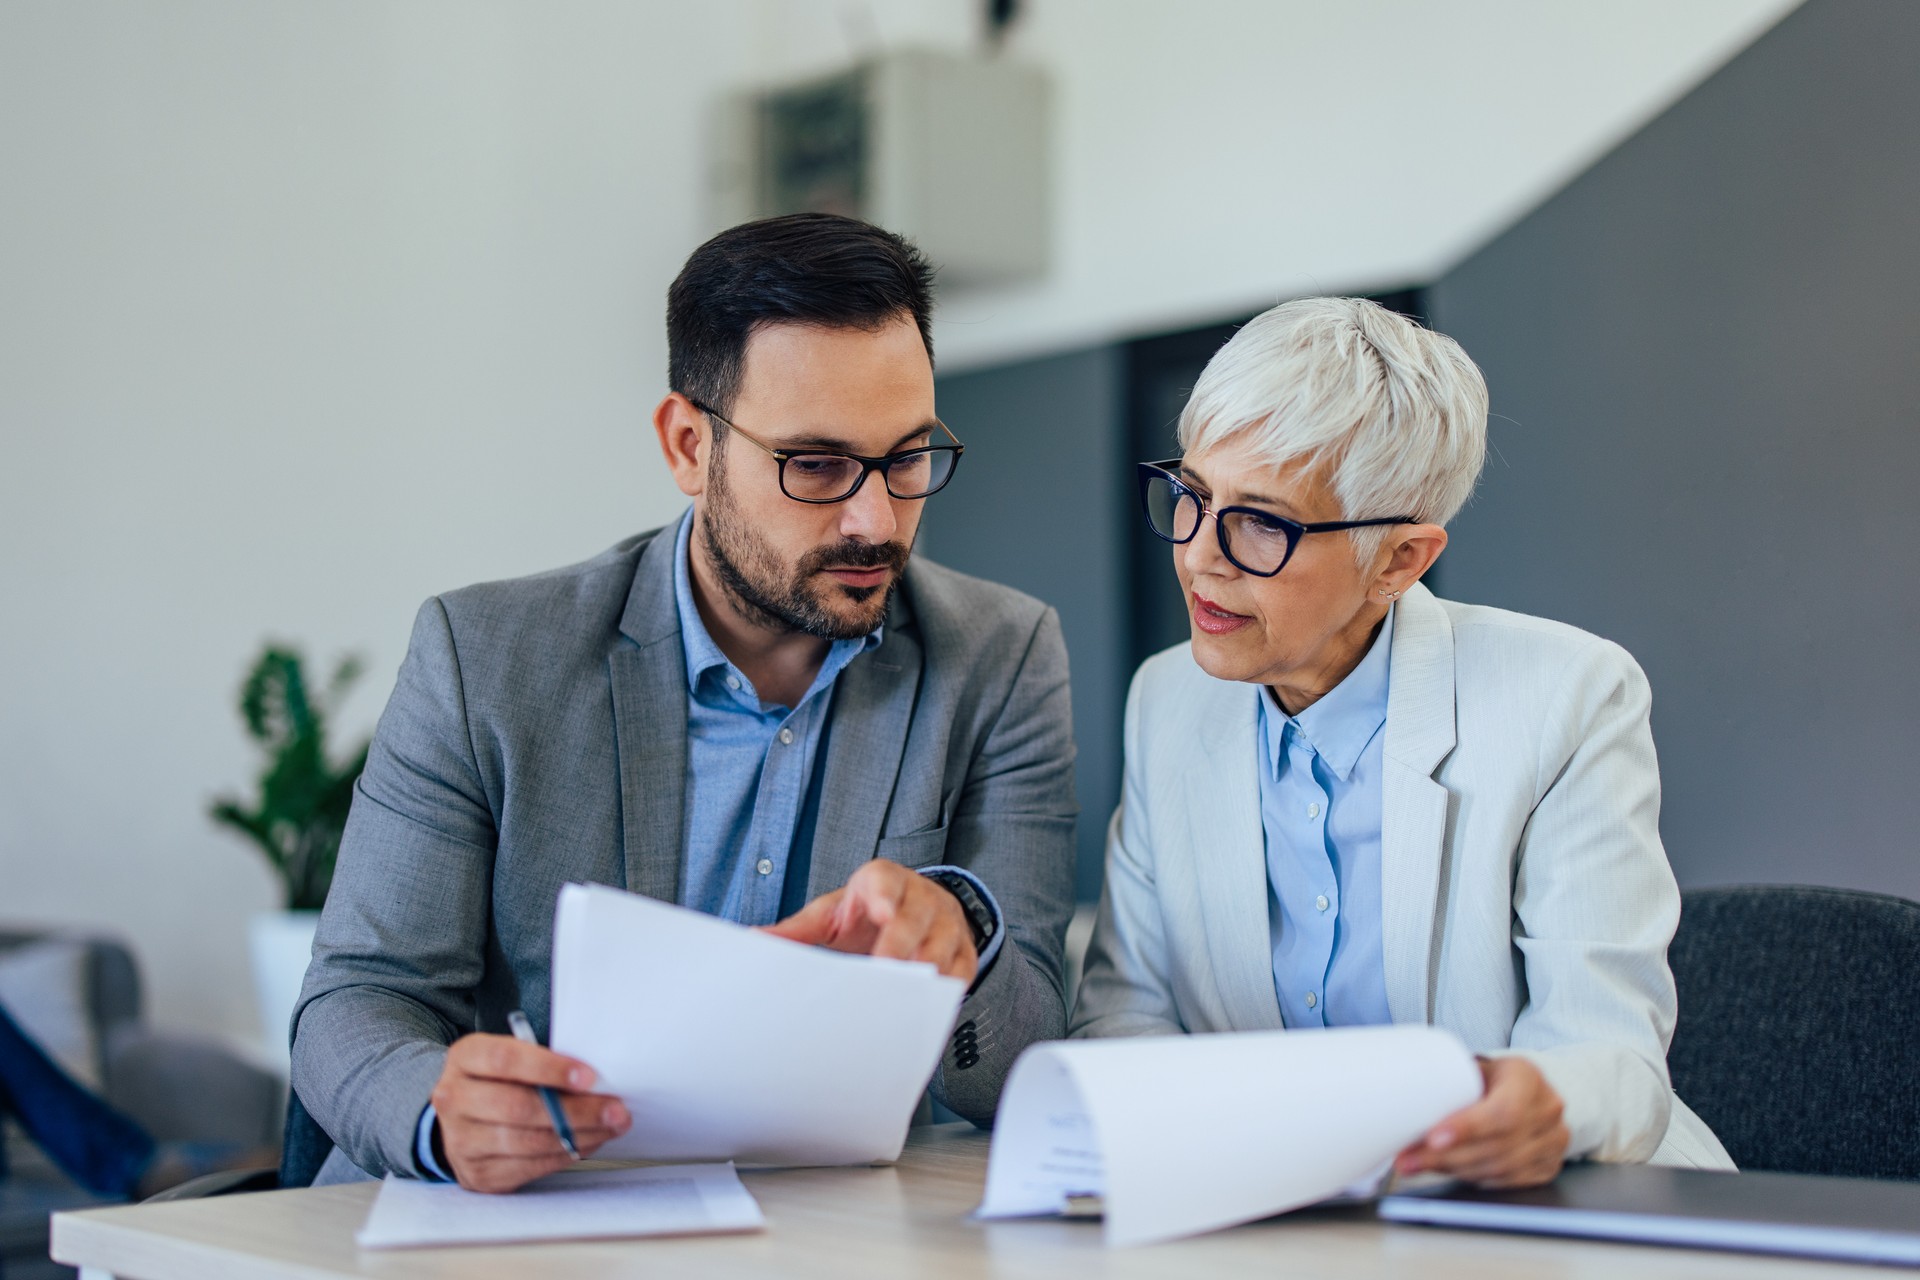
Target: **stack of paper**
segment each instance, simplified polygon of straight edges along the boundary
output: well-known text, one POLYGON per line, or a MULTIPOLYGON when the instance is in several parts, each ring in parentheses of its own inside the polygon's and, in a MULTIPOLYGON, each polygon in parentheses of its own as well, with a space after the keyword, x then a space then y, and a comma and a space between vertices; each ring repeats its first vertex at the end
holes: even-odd
POLYGON ((1296 1209, 1380 1178, 1395 1155, 1444 1117, 1480 1097, 1483 1081, 1473 1058, 1451 1034, 1427 1027, 1377 1028, 1081 1041, 1033 1045, 1017 1060, 999 1106, 981 1217, 994 1218, 1064 1213, 1081 1197, 1101 1197, 1108 1243, 1129 1245, 1193 1234, 1296 1209))
POLYGON ((602 1077, 595 1090, 620 1095, 634 1116, 631 1131, 599 1149, 600 1157, 658 1160, 734 1160, 762 1164, 845 1164, 896 1160, 917 1102, 938 1063, 964 993, 964 985, 927 965, 841 954, 794 943, 701 914, 607 887, 568 885, 559 896, 553 966, 551 1046, 588 1064, 602 1077))
POLYGON ((455 1186, 388 1177, 356 1242, 365 1249, 746 1231, 763 1228, 765 1219, 730 1164, 566 1172, 536 1181, 510 1195, 484 1195, 455 1186))

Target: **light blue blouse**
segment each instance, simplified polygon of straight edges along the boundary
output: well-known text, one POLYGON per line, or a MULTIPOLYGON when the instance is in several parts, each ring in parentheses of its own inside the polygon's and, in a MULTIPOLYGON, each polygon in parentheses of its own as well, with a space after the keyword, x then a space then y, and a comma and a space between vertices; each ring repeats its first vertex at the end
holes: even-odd
POLYGON ((1340 684, 1295 717, 1288 716, 1268 689, 1262 689, 1258 727, 1261 806, 1269 889, 1268 900, 1275 988, 1283 1021, 1288 1028, 1389 1024, 1382 944, 1381 830, 1383 798, 1382 771, 1394 614, 1390 610, 1366 656, 1340 684))

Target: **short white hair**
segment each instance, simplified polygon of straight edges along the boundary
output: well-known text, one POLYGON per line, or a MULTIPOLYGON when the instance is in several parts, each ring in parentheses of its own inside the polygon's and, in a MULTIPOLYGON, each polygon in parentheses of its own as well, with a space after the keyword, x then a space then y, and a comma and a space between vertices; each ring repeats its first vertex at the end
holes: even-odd
MULTIPOLYGON (((1455 341, 1362 298, 1309 298, 1278 305, 1242 327, 1209 361, 1179 419, 1178 438, 1187 455, 1230 441, 1250 448, 1260 461, 1278 467, 1300 465, 1325 475, 1346 520, 1407 516, 1419 522, 1446 525, 1468 500, 1484 462, 1488 398, 1483 375, 1455 341)), ((1361 565, 1369 563, 1390 531, 1389 526, 1350 531, 1361 565)))

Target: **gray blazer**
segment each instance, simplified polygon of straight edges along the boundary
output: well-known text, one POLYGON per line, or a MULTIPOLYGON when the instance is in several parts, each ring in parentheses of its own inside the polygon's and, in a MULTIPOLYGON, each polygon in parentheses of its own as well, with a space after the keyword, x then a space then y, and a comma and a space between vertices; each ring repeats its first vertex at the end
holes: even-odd
MULTIPOLYGON (((522 1007, 545 1033, 555 897, 566 882, 607 883, 673 903, 681 892, 687 687, 672 580, 672 531, 639 535, 582 564, 532 577, 469 587, 426 602, 360 781, 292 1029, 292 1083, 313 1116, 361 1170, 412 1173, 416 1126, 452 1040, 473 1030, 504 1031, 507 1011, 522 1007)), ((973 870, 997 897, 1009 935, 998 960, 965 1003, 930 1090, 944 1105, 979 1124, 990 1121, 1011 1062, 1029 1042, 1063 1036, 1062 943, 1072 904, 1074 793, 1067 659, 1055 611, 1011 590, 914 558, 895 597, 881 645, 854 660, 837 680, 807 896, 836 889, 865 861, 879 856, 912 867, 949 863, 973 870)))

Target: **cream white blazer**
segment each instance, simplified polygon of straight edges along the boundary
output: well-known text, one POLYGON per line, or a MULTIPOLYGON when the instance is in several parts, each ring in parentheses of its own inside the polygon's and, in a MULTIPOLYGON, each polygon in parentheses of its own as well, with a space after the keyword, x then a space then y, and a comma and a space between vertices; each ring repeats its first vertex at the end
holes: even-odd
MULTIPOLYGON (((1660 793, 1646 677, 1620 646, 1561 623, 1439 599, 1417 584, 1397 603, 1384 748, 1382 851, 1385 985, 1394 1022, 1443 1026, 1479 1055, 1523 1054, 1563 1097, 1571 1157, 1729 1169, 1734 1165, 1710 1129, 1672 1094, 1665 1059, 1676 1015, 1675 987, 1665 956, 1679 917, 1679 894, 1657 831, 1660 793)), ((1126 709, 1123 799, 1110 824, 1105 885, 1070 1033, 1097 1036, 1281 1029, 1272 973, 1256 729, 1258 686, 1208 677, 1183 644, 1150 658, 1135 676, 1126 709)))

